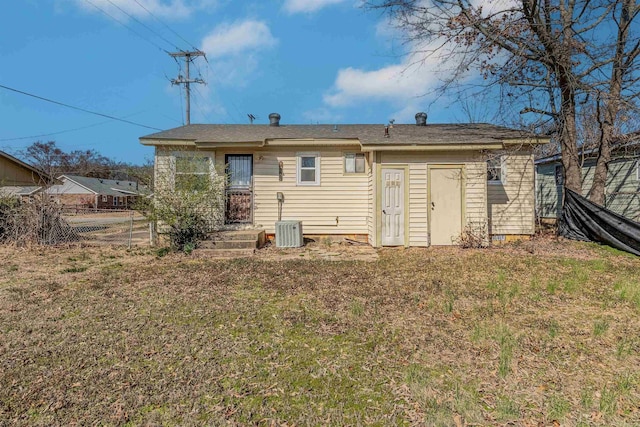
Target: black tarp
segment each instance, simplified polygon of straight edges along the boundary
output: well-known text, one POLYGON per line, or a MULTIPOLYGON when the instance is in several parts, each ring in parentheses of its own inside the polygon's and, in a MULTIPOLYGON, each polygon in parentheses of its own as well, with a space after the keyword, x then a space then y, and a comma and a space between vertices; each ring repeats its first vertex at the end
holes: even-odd
POLYGON ((588 200, 572 190, 565 189, 565 194, 562 212, 558 227, 558 234, 569 239, 602 243, 640 256, 640 224, 611 211, 588 200))

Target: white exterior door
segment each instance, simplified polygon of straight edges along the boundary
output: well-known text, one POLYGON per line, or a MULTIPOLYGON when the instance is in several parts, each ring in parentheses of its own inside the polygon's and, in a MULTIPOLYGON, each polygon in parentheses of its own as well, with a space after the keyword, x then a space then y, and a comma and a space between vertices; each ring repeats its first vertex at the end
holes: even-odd
POLYGON ((455 244, 462 231, 462 221, 463 217, 462 208, 462 168, 458 167, 453 167, 449 168, 430 168, 429 179, 430 198, 428 208, 430 211, 430 245, 451 245, 455 244))
POLYGON ((404 170, 400 169, 382 168, 382 245, 385 246, 398 246, 405 245, 405 231, 404 193, 405 181, 404 170))

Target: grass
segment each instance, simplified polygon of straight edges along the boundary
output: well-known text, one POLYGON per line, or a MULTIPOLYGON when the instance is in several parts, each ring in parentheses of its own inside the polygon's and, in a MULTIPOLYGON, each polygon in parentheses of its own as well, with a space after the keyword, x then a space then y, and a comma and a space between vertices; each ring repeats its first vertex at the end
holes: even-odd
POLYGON ((640 426, 640 342, 639 259, 596 246, 567 242, 532 252, 509 247, 487 250, 383 250, 377 262, 243 259, 220 261, 147 250, 130 251, 102 248, 22 250, 0 247, 0 257, 11 260, 0 277, 0 425, 343 425, 601 425, 640 426))

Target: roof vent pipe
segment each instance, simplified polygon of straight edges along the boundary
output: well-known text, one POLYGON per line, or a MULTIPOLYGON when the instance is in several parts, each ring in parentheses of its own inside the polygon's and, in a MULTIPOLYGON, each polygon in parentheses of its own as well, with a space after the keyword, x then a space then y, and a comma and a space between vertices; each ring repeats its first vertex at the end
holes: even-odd
POLYGON ((426 126, 427 114, 423 112, 418 112, 415 116, 416 122, 416 126, 426 126))
POLYGON ((280 114, 276 113, 271 113, 270 115, 269 113, 270 126, 279 126, 280 118, 281 118, 280 114))

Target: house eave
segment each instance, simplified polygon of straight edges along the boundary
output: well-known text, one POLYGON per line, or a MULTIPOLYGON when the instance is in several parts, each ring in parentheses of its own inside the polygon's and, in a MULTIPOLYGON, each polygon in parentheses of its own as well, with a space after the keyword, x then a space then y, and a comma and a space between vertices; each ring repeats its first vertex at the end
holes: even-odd
POLYGON ((197 149, 227 148, 231 147, 236 148, 251 148, 260 147, 264 146, 264 141, 252 141, 232 142, 228 141, 220 142, 215 142, 211 141, 207 142, 203 141, 195 141, 195 145, 197 149))
POLYGON ((429 145, 423 144, 409 144, 365 145, 362 146, 362 151, 372 152, 381 151, 462 151, 485 150, 495 150, 504 149, 504 145, 501 143, 485 144, 433 144, 429 145))
POLYGON ((265 146, 281 147, 300 146, 308 147, 325 146, 345 146, 356 147, 361 145, 361 142, 357 139, 310 139, 269 139, 265 140, 265 146))
POLYGON ((153 139, 139 138, 140 144, 147 146, 192 146, 190 147, 196 146, 196 140, 172 139, 153 139))

